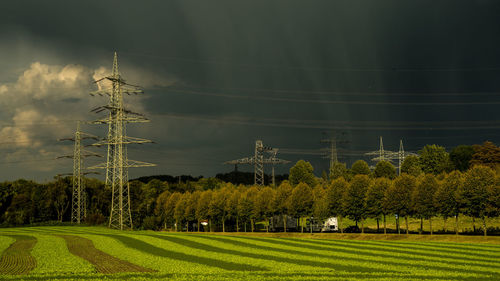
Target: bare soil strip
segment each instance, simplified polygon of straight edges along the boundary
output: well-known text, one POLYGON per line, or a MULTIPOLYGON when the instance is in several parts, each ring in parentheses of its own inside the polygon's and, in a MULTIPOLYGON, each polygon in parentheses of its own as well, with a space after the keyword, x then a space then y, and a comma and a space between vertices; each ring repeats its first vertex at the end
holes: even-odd
POLYGON ((100 250, 96 249, 92 241, 82 237, 71 235, 57 235, 64 239, 70 252, 74 255, 78 256, 88 261, 93 264, 99 273, 110 274, 124 272, 155 272, 157 271, 147 268, 145 268, 117 258, 110 255, 100 250))
POLYGON ((37 241, 35 237, 22 235, 8 235, 13 238, 17 240, 9 246, 2 254, 0 261, 0 274, 17 275, 22 275, 27 274, 36 267, 36 259, 31 255, 31 251, 37 241))

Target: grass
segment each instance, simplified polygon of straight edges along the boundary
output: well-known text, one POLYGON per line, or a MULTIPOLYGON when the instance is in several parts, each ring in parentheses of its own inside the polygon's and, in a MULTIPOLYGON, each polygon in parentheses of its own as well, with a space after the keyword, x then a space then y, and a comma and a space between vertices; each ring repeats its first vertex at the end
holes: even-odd
MULTIPOLYGON (((384 235, 296 234, 241 234, 171 233, 147 231, 122 232, 98 227, 31 227, 0 229, 0 249, 5 253, 15 240, 11 237, 27 235, 34 237, 37 241, 31 253, 35 259, 37 267, 27 275, 4 274, 0 276, 1 280, 100 280, 104 279, 131 280, 171 279, 176 280, 500 280, 500 243, 499 237, 488 238, 478 237, 478 241, 454 242, 447 241, 411 240, 419 235, 384 235), (98 265, 106 264, 107 270, 99 269, 98 265), (136 272, 149 269, 157 272, 136 272), (397 237, 398 239, 379 239, 385 237, 397 237), (361 237, 371 237, 367 240, 355 239, 361 237), (119 272, 114 274, 104 273, 119 272)), ((446 237, 449 235, 436 235, 436 237, 446 237)))

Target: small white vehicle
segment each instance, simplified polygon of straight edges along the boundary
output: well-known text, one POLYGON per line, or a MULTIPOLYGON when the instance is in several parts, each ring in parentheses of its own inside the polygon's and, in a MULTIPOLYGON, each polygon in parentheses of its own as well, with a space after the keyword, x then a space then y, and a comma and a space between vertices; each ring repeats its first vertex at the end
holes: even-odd
POLYGON ((338 231, 338 222, 336 217, 330 217, 325 221, 321 230, 321 232, 331 232, 338 231))

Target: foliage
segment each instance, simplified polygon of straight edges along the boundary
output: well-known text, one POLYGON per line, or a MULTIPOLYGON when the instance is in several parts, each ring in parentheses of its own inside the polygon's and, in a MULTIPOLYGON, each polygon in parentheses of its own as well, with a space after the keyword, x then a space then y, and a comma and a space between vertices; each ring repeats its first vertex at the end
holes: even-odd
POLYGON ((355 161, 351 167, 351 170, 350 170, 353 175, 369 175, 370 173, 370 169, 366 161, 362 160, 357 160, 356 163, 355 161))
POLYGON ((310 216, 312 213, 313 200, 312 191, 311 187, 307 183, 301 182, 294 188, 290 197, 289 203, 287 208, 289 213, 292 217, 301 217, 310 216))
POLYGON ((303 160, 300 160, 290 169, 289 182, 292 186, 296 186, 300 183, 305 183, 310 186, 314 186, 316 184, 316 180, 314 175, 313 172, 313 168, 311 164, 310 163, 303 160))
POLYGON ((407 174, 403 174, 394 180, 392 185, 386 190, 384 198, 384 208, 390 212, 399 216, 406 216, 411 215, 411 198, 413 191, 415 188, 416 177, 407 174))
POLYGON ((434 197, 434 204, 438 213, 445 218, 448 218, 459 214, 459 203, 457 199, 457 191, 462 189, 463 181, 463 174, 458 171, 453 171, 444 178, 443 182, 439 186, 434 197))
POLYGON ((383 202, 386 190, 390 187, 392 183, 390 179, 384 177, 378 178, 374 180, 373 184, 369 186, 366 195, 366 213, 368 217, 376 218, 380 218, 384 214, 389 213, 384 208, 383 202))
POLYGON ((446 151, 444 147, 433 144, 434 145, 427 145, 421 150, 419 152, 420 157, 419 158, 420 164, 423 172, 427 174, 428 173, 434 174, 436 175, 445 172, 451 171, 452 167, 452 163, 451 163, 449 155, 446 151))
POLYGON ((348 171, 345 163, 338 162, 334 162, 333 166, 331 168, 329 176, 330 180, 339 179, 337 178, 343 177, 347 179, 348 175, 348 171))
POLYGON ((482 145, 473 145, 474 153, 470 162, 471 165, 481 165, 490 167, 494 169, 500 164, 500 147, 496 146, 496 145, 489 141, 485 141, 482 145))
POLYGON ((418 179, 418 183, 413 191, 412 196, 412 201, 413 213, 417 218, 421 218, 428 219, 436 215, 436 210, 434 202, 434 197, 435 193, 439 186, 435 176, 431 174, 427 174, 418 179))
POLYGON ((413 155, 409 155, 411 156, 407 156, 401 165, 401 173, 404 173, 417 177, 423 173, 419 158, 420 157, 413 155))
POLYGON ((354 177, 348 186, 344 193, 343 198, 343 205, 342 207, 346 215, 353 220, 359 221, 365 218, 367 214, 365 200, 367 191, 371 183, 371 179, 366 175, 359 174, 354 177))
POLYGON ((450 159, 453 164, 454 168, 459 171, 463 172, 469 169, 472 158, 474 153, 474 149, 473 146, 465 145, 459 145, 451 150, 449 155, 450 159))
POLYGON ((379 161, 376 165, 374 172, 374 176, 378 178, 382 177, 390 179, 394 179, 396 176, 396 170, 395 168, 390 162, 386 161, 379 161))

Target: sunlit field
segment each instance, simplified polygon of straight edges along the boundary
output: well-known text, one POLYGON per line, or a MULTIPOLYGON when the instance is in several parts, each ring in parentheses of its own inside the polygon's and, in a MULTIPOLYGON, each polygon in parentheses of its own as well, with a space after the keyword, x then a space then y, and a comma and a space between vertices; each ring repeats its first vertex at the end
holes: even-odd
POLYGON ((462 242, 442 242, 425 241, 412 241, 399 235, 366 235, 366 240, 359 234, 342 235, 338 234, 304 235, 297 234, 283 235, 261 233, 257 235, 186 233, 175 233, 144 231, 122 232, 99 227, 32 227, 0 229, 0 250, 2 254, 0 261, 1 280, 67 280, 71 279, 100 280, 104 279, 129 280, 163 279, 182 280, 296 280, 500 280, 500 241, 496 238, 471 237, 478 243, 462 242))

